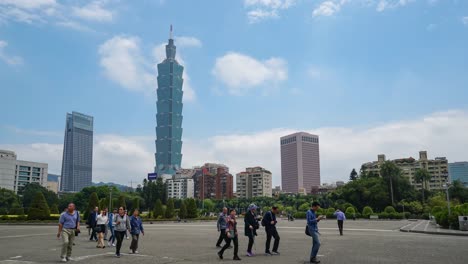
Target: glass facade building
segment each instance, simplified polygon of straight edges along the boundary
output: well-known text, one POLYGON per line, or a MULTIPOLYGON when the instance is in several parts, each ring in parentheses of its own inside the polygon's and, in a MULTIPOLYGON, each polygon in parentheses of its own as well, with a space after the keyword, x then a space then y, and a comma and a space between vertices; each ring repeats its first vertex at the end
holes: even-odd
POLYGON ((456 162, 452 163, 449 163, 449 176, 452 182, 456 181, 457 180, 461 181, 467 188, 468 186, 468 162, 456 162))
POLYGON ((85 187, 92 186, 92 171, 93 149, 93 117, 76 112, 67 113, 63 152, 62 167, 62 176, 60 184, 60 190, 63 192, 79 192, 85 187))
POLYGON ((169 174, 174 175, 181 165, 182 155, 181 151, 182 147, 182 114, 183 102, 182 104, 183 93, 182 88, 183 84, 183 80, 182 76, 184 67, 178 63, 175 58, 176 52, 176 47, 171 36, 169 42, 166 46, 166 59, 157 65, 158 71, 158 75, 157 79, 158 85, 157 93, 156 138, 156 151, 155 158, 156 164, 155 171, 159 174, 169 174))

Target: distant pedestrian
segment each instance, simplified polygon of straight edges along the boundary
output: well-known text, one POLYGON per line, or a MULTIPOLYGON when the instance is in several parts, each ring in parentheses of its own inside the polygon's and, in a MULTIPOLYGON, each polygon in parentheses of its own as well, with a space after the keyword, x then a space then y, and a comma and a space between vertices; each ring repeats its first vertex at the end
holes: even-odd
POLYGON ((68 205, 68 209, 66 213, 62 213, 59 220, 59 225, 58 229, 57 238, 63 237, 62 238, 61 261, 66 262, 70 260, 72 252, 73 243, 76 233, 80 233, 80 218, 79 211, 75 210, 75 206, 72 202, 68 205))
POLYGON ((323 220, 323 216, 316 216, 316 211, 320 208, 320 204, 317 202, 313 202, 310 210, 308 210, 306 214, 307 224, 308 230, 312 238, 312 247, 310 257, 310 263, 319 263, 321 262, 317 259, 317 255, 320 247, 320 241, 319 237, 320 235, 318 231, 318 223, 322 218, 323 220))
MULTIPOLYGON (((104 236, 104 240, 107 241, 108 231, 109 231, 108 226, 107 224, 105 227, 104 236)), ((106 208, 104 209, 107 215, 108 216, 109 216, 109 212, 110 213, 108 208, 106 208)))
POLYGON ((218 242, 217 240, 216 247, 218 248, 222 248, 221 244, 223 240, 227 242, 226 232, 226 228, 227 224, 226 219, 228 216, 228 209, 225 207, 224 207, 222 212, 219 214, 217 222, 217 229, 219 233, 218 242))
POLYGON ((132 239, 130 247, 130 254, 138 254, 138 246, 140 232, 144 237, 144 231, 141 218, 139 216, 139 210, 135 209, 132 216, 130 218, 130 222, 132 239))
POLYGON ((230 247, 231 240, 233 242, 234 246, 234 255, 233 260, 237 261, 241 260, 238 256, 238 233, 237 228, 236 213, 236 209, 231 209, 230 214, 227 218, 227 223, 225 232, 226 232, 227 239, 226 243, 223 247, 218 253, 218 257, 223 260, 223 255, 224 251, 230 247))
MULTIPOLYGON (((130 231, 128 229, 125 233, 125 237, 128 241, 129 240, 129 236, 128 235, 130 231)), ((129 210, 125 210, 125 215, 129 216, 128 211, 129 210)))
POLYGON ((120 253, 121 245, 122 247, 122 242, 126 232, 131 229, 130 228, 130 222, 129 218, 125 213, 124 207, 120 207, 118 211, 118 213, 114 218, 115 225, 115 229, 114 232, 117 240, 116 249, 116 257, 120 258, 121 257, 120 253))
POLYGON ((245 234, 249 239, 249 241, 247 249, 247 256, 250 257, 254 256, 254 253, 252 252, 252 248, 254 244, 255 240, 255 236, 257 236, 257 231, 255 230, 259 229, 259 224, 256 218, 256 211, 257 207, 255 204, 251 204, 248 208, 248 212, 246 213, 244 218, 245 234))
POLYGON ((93 241, 98 241, 97 236, 95 230, 95 229, 97 222, 97 218, 99 214, 99 210, 97 206, 96 208, 95 206, 94 211, 91 212, 88 218, 88 223, 90 227, 91 231, 90 241, 95 240, 93 241))
POLYGON ((277 206, 273 206, 271 211, 266 212, 262 220, 262 224, 265 228, 265 229, 267 236, 265 250, 265 254, 268 255, 279 255, 278 249, 279 245, 280 238, 276 228, 277 221, 276 219, 276 215, 278 212, 278 208, 277 206), (275 239, 272 251, 270 253, 270 245, 272 237, 275 239))
POLYGON ((334 216, 336 216, 340 235, 343 236, 343 224, 346 219, 346 217, 344 213, 339 209, 338 208, 334 214, 334 216))
POLYGON ((105 210, 103 210, 102 209, 101 214, 98 215, 96 223, 95 231, 98 235, 98 242, 96 247, 99 248, 105 248, 104 239, 104 237, 105 229, 108 223, 108 218, 107 214, 105 210))
POLYGON ((108 241, 108 246, 114 246, 115 248, 115 234, 114 230, 115 226, 114 217, 116 217, 117 213, 117 209, 114 209, 113 212, 109 213, 108 220, 108 228, 110 232, 111 235, 108 241))

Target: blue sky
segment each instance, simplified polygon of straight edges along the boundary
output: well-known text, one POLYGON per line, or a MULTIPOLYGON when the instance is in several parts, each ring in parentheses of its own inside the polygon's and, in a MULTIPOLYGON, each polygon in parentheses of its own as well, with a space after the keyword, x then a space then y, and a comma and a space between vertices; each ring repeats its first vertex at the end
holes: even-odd
POLYGON ((95 179, 125 183, 131 178, 141 179, 153 166, 155 114, 156 63, 160 62, 164 44, 168 37, 169 25, 173 23, 179 61, 185 66, 184 130, 183 165, 188 168, 207 161, 227 163, 235 174, 247 166, 260 165, 273 170, 275 184, 280 183, 279 154, 279 135, 299 130, 314 132, 321 136, 322 182, 346 179, 350 170, 382 153, 393 154, 395 159, 401 156, 416 156, 419 150, 428 150, 430 156, 446 156, 451 160, 468 160, 466 153, 460 146, 468 142, 460 131, 467 127, 468 113, 468 2, 452 0, 336 0, 154 1, 146 0, 138 1, 110 0, 106 1, 0 0, 0 97, 2 108, 0 112, 0 147, 17 151, 21 158, 49 162, 51 172, 59 173, 66 112, 77 111, 95 116, 95 179), (118 164, 120 160, 131 164, 123 168, 118 164), (390 137, 399 142, 388 142, 390 137))

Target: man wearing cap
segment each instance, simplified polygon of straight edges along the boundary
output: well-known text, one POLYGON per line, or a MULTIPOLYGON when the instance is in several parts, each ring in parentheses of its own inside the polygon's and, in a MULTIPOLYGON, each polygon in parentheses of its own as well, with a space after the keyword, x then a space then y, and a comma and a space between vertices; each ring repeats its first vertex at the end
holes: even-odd
POLYGON ((306 216, 308 229, 310 234, 312 238, 312 246, 310 258, 310 263, 320 263, 320 262, 317 258, 317 256, 320 246, 319 234, 317 225, 319 221, 324 217, 322 216, 316 216, 316 211, 320 208, 320 204, 317 202, 313 202, 310 210, 307 211, 306 216))
POLYGON ((267 255, 279 255, 278 249, 279 245, 280 238, 277 231, 276 226, 277 222, 276 217, 277 212, 278 214, 278 208, 277 206, 273 206, 271 211, 266 212, 262 220, 262 225, 265 226, 265 230, 267 235, 265 253, 267 255), (272 252, 270 252, 270 245, 272 236, 275 239, 272 252))
POLYGON ((224 207, 222 212, 219 215, 217 222, 217 226, 218 232, 220 232, 218 240, 216 244, 217 249, 218 248, 221 248, 221 244, 223 240, 227 240, 226 232, 226 228, 227 224, 226 219, 228 215, 227 214, 228 209, 225 207, 224 207))
POLYGON ((256 214, 255 212, 257 208, 256 204, 252 204, 248 207, 248 211, 245 215, 244 221, 245 225, 245 234, 249 239, 249 241, 247 251, 247 256, 250 257, 254 256, 252 249, 253 243, 254 245, 255 236, 257 236, 257 232, 256 231, 259 227, 258 221, 256 219, 256 214))

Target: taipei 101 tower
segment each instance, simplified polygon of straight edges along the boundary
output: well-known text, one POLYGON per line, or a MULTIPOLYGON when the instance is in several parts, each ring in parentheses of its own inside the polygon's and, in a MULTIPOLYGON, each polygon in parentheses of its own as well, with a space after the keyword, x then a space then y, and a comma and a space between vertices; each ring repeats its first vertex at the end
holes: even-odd
POLYGON ((155 172, 159 175, 167 174, 174 175, 181 165, 182 155, 182 114, 183 102, 182 104, 183 93, 182 89, 183 83, 183 73, 184 67, 178 63, 175 58, 176 54, 176 48, 172 34, 172 24, 170 30, 170 36, 166 48, 166 57, 162 62, 157 65, 158 73, 157 81, 158 85, 157 92, 157 112, 156 119, 157 123, 156 130, 156 152, 155 157, 156 163, 155 172))

